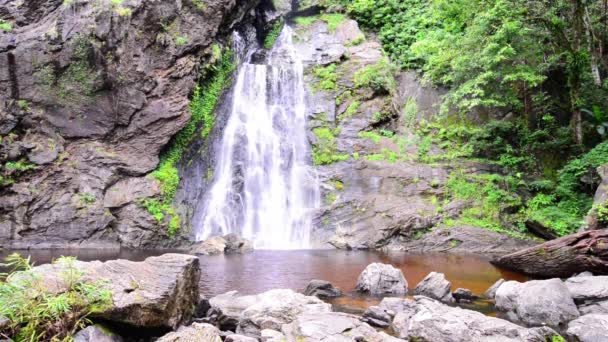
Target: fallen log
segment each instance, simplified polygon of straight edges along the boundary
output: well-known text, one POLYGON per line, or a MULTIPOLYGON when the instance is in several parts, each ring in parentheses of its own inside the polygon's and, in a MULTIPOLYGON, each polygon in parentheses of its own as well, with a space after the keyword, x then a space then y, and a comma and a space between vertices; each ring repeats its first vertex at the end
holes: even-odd
POLYGON ((581 272, 587 271, 597 274, 608 275, 608 229, 582 232, 570 235, 513 253, 495 259, 490 262, 500 267, 533 276, 546 278, 555 277, 568 277, 581 272))

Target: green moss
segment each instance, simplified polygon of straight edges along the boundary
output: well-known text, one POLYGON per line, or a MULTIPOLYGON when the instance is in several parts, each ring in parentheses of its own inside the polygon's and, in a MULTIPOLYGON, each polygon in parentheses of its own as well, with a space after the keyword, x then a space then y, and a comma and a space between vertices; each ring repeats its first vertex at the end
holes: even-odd
POLYGON ((396 87, 395 74, 397 69, 387 58, 383 58, 375 64, 366 67, 357 71, 354 76, 355 87, 358 88, 368 87, 378 92, 394 93, 396 87))
POLYGON ((340 130, 338 129, 332 130, 326 127, 322 127, 312 130, 315 136, 317 141, 313 148, 312 156, 314 165, 324 165, 331 164, 336 162, 348 160, 349 156, 346 154, 338 153, 335 142, 335 137, 339 134, 340 130))
POLYGON ((267 49, 271 49, 275 44, 281 33, 283 29, 284 23, 284 21, 280 20, 273 24, 272 28, 270 30, 267 34, 264 41, 264 48, 267 49))
POLYGON ((337 199, 337 195, 335 193, 331 193, 326 194, 325 199, 326 204, 331 205, 335 203, 337 199))
POLYGON ((330 14, 325 14, 321 15, 320 19, 326 22, 328 26, 328 30, 332 33, 336 31, 337 27, 346 20, 346 16, 342 14, 337 13, 334 13, 330 14))
POLYGON ((313 70, 313 75, 318 78, 319 82, 313 88, 318 91, 322 90, 329 91, 334 91, 338 90, 337 82, 338 76, 336 72, 336 68, 337 68, 336 64, 332 64, 325 67, 318 67, 313 70))
POLYGON ((177 36, 175 39, 175 45, 179 47, 182 46, 186 45, 188 42, 188 38, 184 36, 177 36))
POLYGON ((399 156, 396 152, 386 149, 382 149, 381 153, 375 154, 373 154, 365 156, 365 159, 369 161, 386 161, 391 163, 395 163, 399 160, 399 156))
POLYGON ((306 27, 311 25, 318 20, 319 20, 319 17, 317 16, 300 16, 302 17, 297 17, 293 19, 296 24, 306 27))
POLYGON ((339 121, 349 118, 356 114, 359 109, 361 102, 359 101, 353 101, 347 108, 343 114, 342 114, 338 117, 339 121))
POLYGON ((197 8, 200 10, 204 10, 208 7, 207 6, 204 2, 204 0, 191 0, 192 4, 197 8))
POLYGON ((6 22, 2 19, 0 19, 0 30, 5 31, 3 32, 8 32, 12 31, 13 28, 11 24, 6 22))
POLYGON ((225 88, 229 83, 230 77, 235 67, 232 58, 232 51, 226 51, 209 77, 201 85, 196 87, 190 103, 191 118, 188 124, 173 138, 168 147, 161 157, 160 165, 151 175, 160 182, 162 200, 152 199, 143 202, 143 206, 160 222, 168 222, 168 230, 171 237, 179 230, 179 219, 172 207, 172 203, 180 181, 177 165, 181 159, 183 153, 196 137, 197 128, 202 125, 201 136, 207 138, 214 126, 215 121, 214 112, 217 103, 225 88))
POLYGON ((344 183, 342 181, 338 180, 333 180, 333 182, 334 188, 338 191, 342 191, 344 188, 344 183))
POLYGON ((378 132, 374 131, 366 131, 362 132, 359 132, 358 135, 359 138, 372 140, 375 143, 373 144, 378 144, 380 141, 382 137, 378 132))
POLYGON ((88 193, 81 193, 78 195, 81 203, 88 205, 95 203, 97 199, 95 195, 88 193))

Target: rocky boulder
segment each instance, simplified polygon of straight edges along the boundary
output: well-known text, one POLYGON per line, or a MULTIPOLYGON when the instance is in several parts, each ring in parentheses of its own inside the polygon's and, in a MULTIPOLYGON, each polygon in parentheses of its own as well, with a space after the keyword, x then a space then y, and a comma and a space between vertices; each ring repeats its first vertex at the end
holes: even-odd
POLYGON ((441 273, 431 272, 416 286, 414 290, 414 294, 424 296, 441 301, 445 303, 453 303, 454 299, 451 293, 451 283, 445 279, 445 275, 441 273))
POLYGON ((389 294, 406 294, 408 285, 402 271, 390 265, 378 263, 372 263, 365 268, 358 278, 356 288, 357 291, 374 295, 389 294))
POLYGON ((155 342, 194 342, 198 341, 211 342, 222 342, 220 335, 220 331, 215 327, 211 325, 207 324, 199 323, 195 323, 190 326, 185 326, 180 328, 176 331, 163 336, 155 342))
POLYGON ((82 330, 75 334, 73 338, 73 342, 123 342, 122 338, 104 326, 98 325, 94 325, 86 328, 82 330))
POLYGON ((34 267, 31 271, 38 286, 48 292, 53 293, 59 293, 65 291, 68 281, 65 277, 66 272, 82 273, 82 281, 89 282, 98 282, 109 289, 112 293, 112 304, 94 316, 110 321, 134 325, 139 327, 154 328, 175 328, 191 319, 199 299, 199 287, 200 271, 198 258, 193 256, 177 254, 167 254, 157 257, 151 257, 142 262, 135 262, 124 260, 83 262, 79 261, 67 262, 60 262, 34 267))
POLYGON ((338 297, 342 295, 341 290, 333 286, 330 282, 322 280, 311 280, 304 291, 304 295, 309 296, 315 296, 321 298, 325 298, 338 297))
POLYGON ((547 280, 535 280, 522 283, 515 281, 508 281, 501 285, 496 292, 495 300, 497 310, 503 312, 509 320, 523 323, 530 326, 547 326, 559 328, 564 328, 568 322, 579 317, 579 313, 570 292, 564 283, 558 278, 547 280))
MULTIPOLYGON (((299 315, 305 313, 322 313, 331 311, 331 305, 327 304, 315 297, 305 296, 290 290, 283 290, 279 289, 266 292, 258 295, 246 296, 239 296, 237 292, 231 292, 211 298, 210 303, 212 307, 222 312, 222 318, 223 322, 232 322, 234 329, 239 334, 256 337, 260 336, 262 330, 267 329, 280 331, 283 324, 290 323, 299 315)), ((222 325, 230 327, 227 323, 222 325)))
POLYGON ((588 314, 580 317, 570 322, 567 329, 566 334, 572 341, 581 342, 597 342, 606 341, 608 334, 608 315, 592 314, 588 314))
POLYGON ((452 293, 452 297, 458 302, 471 302, 478 299, 479 297, 473 294, 471 290, 460 288, 459 288, 452 293))
POLYGON ((566 286, 570 292, 581 314, 598 313, 608 314, 608 276, 579 276, 570 278, 565 281, 566 286))
POLYGON ((379 332, 367 324, 360 321, 357 316, 344 313, 327 312, 316 314, 303 314, 298 316, 293 322, 282 327, 282 331, 287 341, 353 341, 385 342, 398 341, 403 341, 379 332))
POLYGON ((382 328, 386 328, 390 326, 394 312, 392 314, 388 312, 384 309, 378 306, 371 306, 366 309, 362 316, 361 320, 375 327, 382 328))
POLYGON ((195 244, 190 248, 190 253, 197 255, 217 255, 226 253, 227 254, 239 254, 248 253, 253 251, 253 243, 250 241, 236 234, 229 234, 224 236, 216 236, 195 244))
POLYGON ((242 312, 237 329, 237 333, 252 336, 259 336, 261 330, 266 329, 280 330, 282 325, 291 322, 300 315, 308 313, 317 315, 317 314, 331 311, 331 305, 326 303, 315 297, 305 296, 290 290, 272 290, 257 296, 257 300, 255 304, 248 307, 242 312))
POLYGON ((505 283, 505 280, 504 279, 500 279, 494 283, 485 293, 484 291, 484 296, 489 299, 494 299, 496 294, 497 289, 504 283, 505 283))
POLYGON ((408 299, 404 301, 404 309, 396 315, 393 321, 392 326, 398 337, 411 341, 472 342, 494 342, 498 341, 505 342, 543 342, 558 334, 550 328, 525 328, 504 320, 487 316, 477 312, 456 307, 451 307, 429 298, 416 295, 413 300, 408 299))

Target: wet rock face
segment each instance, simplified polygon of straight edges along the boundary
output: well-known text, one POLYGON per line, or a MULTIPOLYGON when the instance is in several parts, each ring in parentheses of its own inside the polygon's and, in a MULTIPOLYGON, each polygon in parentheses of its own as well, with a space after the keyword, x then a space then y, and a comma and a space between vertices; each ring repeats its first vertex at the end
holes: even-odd
POLYGON ((175 328, 191 319, 199 299, 199 287, 200 271, 198 258, 192 256, 177 254, 167 254, 157 257, 151 257, 142 262, 135 262, 124 260, 114 260, 103 263, 98 261, 88 262, 75 261, 73 265, 59 264, 51 264, 34 267, 32 271, 39 286, 47 292, 54 293, 63 291, 66 286, 63 274, 71 267, 82 273, 84 281, 103 281, 112 293, 112 305, 93 316, 110 321, 130 324, 138 327, 151 328, 175 328))
POLYGON ((13 31, 0 35, 0 122, 1 135, 11 134, 10 146, 0 146, 0 158, 27 161, 37 167, 0 190, 0 245, 15 247, 47 247, 75 243, 88 245, 119 244, 128 247, 156 247, 179 243, 179 239, 169 243, 163 227, 138 205, 139 199, 156 195, 157 186, 142 178, 156 167, 163 147, 189 120, 188 98, 203 66, 212 61, 211 47, 214 41, 225 41, 233 24, 240 21, 260 1, 209 0, 201 8, 190 2, 131 0, 120 5, 77 0, 68 5, 58 0, 31 2, 1 1, 2 17, 13 25, 13 31))
POLYGON ((373 263, 366 267, 364 271, 359 276, 356 287, 357 291, 374 295, 389 294, 406 294, 408 283, 400 270, 390 265, 377 263, 373 263))
POLYGON ((605 340, 608 335, 608 315, 594 314, 590 314, 579 317, 568 324, 568 328, 566 334, 572 341, 583 342, 596 342, 605 340))
POLYGON ((503 312, 510 321, 521 322, 529 326, 548 326, 558 328, 563 328, 570 321, 576 319, 580 315, 570 292, 564 283, 558 278, 547 280, 529 281, 524 283, 520 283, 515 281, 509 281, 504 283, 498 287, 495 297, 497 310, 503 312))

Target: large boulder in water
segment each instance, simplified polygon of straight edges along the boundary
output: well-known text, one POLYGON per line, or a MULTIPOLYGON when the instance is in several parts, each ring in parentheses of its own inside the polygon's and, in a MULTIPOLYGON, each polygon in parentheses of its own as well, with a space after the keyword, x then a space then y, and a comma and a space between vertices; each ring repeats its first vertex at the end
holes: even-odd
POLYGON ((558 334, 548 327, 538 328, 525 328, 499 318, 489 317, 474 311, 448 306, 427 297, 415 296, 413 300, 407 299, 403 301, 403 309, 394 318, 392 326, 398 337, 411 341, 456 342, 500 342, 543 342, 558 334))
POLYGON ((570 322, 567 329, 566 334, 572 341, 583 342, 600 342, 608 340, 608 315, 592 314, 588 314, 580 317, 570 322))
POLYGON ((321 298, 325 298, 338 297, 342 295, 341 290, 332 285, 330 282, 322 280, 311 280, 304 291, 305 296, 313 296, 321 298))
POLYGON ((49 293, 61 293, 67 289, 65 273, 82 274, 81 279, 86 282, 100 282, 101 286, 105 286, 112 292, 112 304, 105 308, 95 316, 111 321, 129 324, 141 327, 175 328, 191 319, 199 298, 199 287, 200 271, 198 258, 193 256, 178 254, 166 254, 161 256, 148 258, 142 262, 136 262, 125 260, 115 260, 104 262, 97 261, 87 262, 78 261, 68 262, 61 262, 34 267, 31 271, 36 287, 40 288, 49 293))
POLYGON ((241 254, 248 253, 253 251, 253 243, 249 240, 243 238, 236 234, 229 234, 224 236, 215 236, 201 242, 195 244, 190 248, 190 253, 197 255, 217 255, 226 253, 227 254, 241 254))
POLYGON ((306 296, 290 290, 283 289, 269 291, 258 295, 246 296, 239 296, 237 292, 230 292, 210 299, 210 303, 213 309, 219 310, 222 314, 220 320, 227 328, 234 324, 237 333, 249 336, 259 336, 262 330, 267 329, 280 331, 282 325, 292 322, 297 316, 306 313, 322 313, 331 311, 331 305, 325 303, 316 297, 306 296))
POLYGON ((447 303, 453 303, 454 299, 451 293, 451 283, 445 279, 445 275, 441 273, 431 272, 416 286, 414 290, 414 294, 425 296, 447 303))
POLYGON ((530 281, 523 283, 515 281, 508 281, 501 285, 496 292, 495 298, 496 302, 496 307, 499 311, 504 312, 509 320, 523 323, 529 326, 549 326, 559 328, 563 328, 570 321, 579 317, 579 313, 570 292, 564 283, 560 279, 556 279, 530 281))
POLYGON ((190 326, 182 327, 174 332, 172 332, 156 340, 156 342, 199 342, 197 341, 206 342, 222 342, 220 335, 220 331, 215 327, 208 324, 195 323, 190 326))
POLYGON ((356 287, 357 291, 375 295, 386 294, 406 294, 408 285, 403 273, 398 269, 388 264, 374 263, 367 266, 359 276, 356 287))
POLYGON ((575 276, 565 281, 566 286, 570 292, 581 314, 585 315, 591 313, 608 314, 608 276, 575 276))

